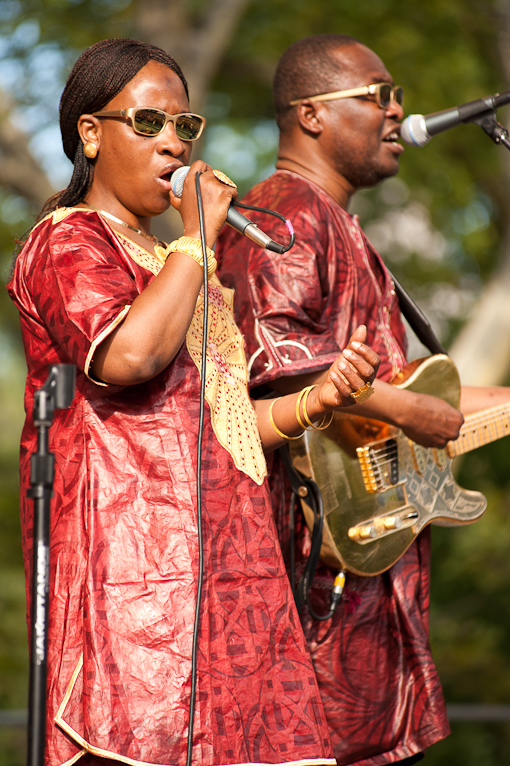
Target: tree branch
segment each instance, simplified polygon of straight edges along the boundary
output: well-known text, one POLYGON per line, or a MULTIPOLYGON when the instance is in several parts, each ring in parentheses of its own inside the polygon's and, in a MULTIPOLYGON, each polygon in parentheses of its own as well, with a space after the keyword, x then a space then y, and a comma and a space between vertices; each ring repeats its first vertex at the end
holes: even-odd
POLYGON ((27 136, 16 128, 10 121, 10 115, 12 111, 12 103, 5 93, 0 90, 0 185, 25 198, 39 207, 55 192, 48 180, 45 172, 30 152, 27 136))
POLYGON ((187 3, 183 0, 136 0, 134 7, 135 26, 139 38, 161 47, 172 55, 182 67, 190 87, 190 93, 194 109, 200 112, 205 95, 214 76, 236 27, 250 0, 213 0, 205 6, 205 10, 195 17, 191 16, 187 3))

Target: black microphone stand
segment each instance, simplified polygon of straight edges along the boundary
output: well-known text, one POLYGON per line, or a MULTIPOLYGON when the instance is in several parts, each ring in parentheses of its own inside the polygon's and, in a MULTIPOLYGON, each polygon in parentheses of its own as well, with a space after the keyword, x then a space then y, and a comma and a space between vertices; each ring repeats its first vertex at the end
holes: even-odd
POLYGON ((46 701, 48 601, 49 589, 49 550, 50 500, 52 496, 54 472, 54 455, 48 451, 48 436, 55 408, 64 409, 69 407, 74 397, 75 379, 75 366, 67 364, 51 366, 45 385, 35 392, 33 412, 34 424, 38 430, 38 450, 31 457, 30 487, 26 495, 34 500, 34 536, 31 602, 31 644, 28 725, 28 749, 27 766, 44 766, 46 701))
POLYGON ((496 144, 500 144, 510 149, 509 131, 497 121, 495 110, 480 116, 472 120, 471 121, 480 126, 485 132, 496 144))

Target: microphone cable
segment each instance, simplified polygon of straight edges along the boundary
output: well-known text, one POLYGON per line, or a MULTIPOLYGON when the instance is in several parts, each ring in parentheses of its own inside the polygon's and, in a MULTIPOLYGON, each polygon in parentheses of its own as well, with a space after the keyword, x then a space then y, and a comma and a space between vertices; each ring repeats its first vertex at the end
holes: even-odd
POLYGON ((281 214, 274 210, 262 207, 251 205, 237 201, 232 203, 234 207, 257 212, 274 216, 282 221, 288 230, 290 235, 290 239, 288 245, 280 245, 274 242, 269 245, 266 245, 266 249, 283 254, 290 250, 294 244, 295 240, 295 233, 291 221, 281 214), (271 244, 275 246, 274 248, 271 244))
POLYGON ((192 647, 192 657, 190 701, 188 724, 187 753, 186 766, 191 766, 192 760, 193 736, 197 683, 197 664, 198 642, 203 586, 204 562, 202 516, 202 493, 201 489, 202 475, 202 454, 205 400, 209 300, 208 291, 208 279, 207 256, 205 241, 205 229, 203 205, 200 184, 200 170, 195 174, 195 184, 199 217, 200 233, 202 244, 204 270, 204 302, 202 344, 199 420, 197 447, 197 467, 196 474, 197 496, 197 525, 199 558, 198 566, 197 590, 192 647))
MULTIPOLYGON (((295 236, 292 224, 289 220, 275 211, 239 202, 231 202, 226 217, 226 223, 233 227, 238 233, 249 238, 261 247, 280 254, 287 252, 294 244, 295 236), (283 245, 273 240, 252 221, 240 213, 240 209, 250 210, 272 215, 283 221, 290 234, 290 241, 288 245, 283 245)), ((172 173, 171 184, 173 192, 177 197, 181 198, 185 179, 190 171, 190 166, 181 166, 172 173)), ((213 174, 220 182, 235 186, 221 171, 212 170, 213 174)))
MULTIPOLYGON (((197 686, 197 665, 198 641, 203 590, 204 562, 202 515, 202 454, 205 407, 205 399, 209 303, 207 258, 203 204, 200 185, 201 170, 195 174, 195 182, 204 268, 204 291, 201 372, 199 418, 199 424, 197 444, 197 466, 196 475, 197 497, 197 526, 199 559, 198 564, 197 590, 192 645, 192 656, 190 700, 188 727, 186 766, 191 766, 192 762, 193 736, 197 686)), ((290 240, 288 246, 281 246, 282 252, 286 252, 294 245, 295 235, 291 222, 278 212, 264 208, 247 205, 243 203, 236 203, 237 206, 254 211, 272 215, 283 221, 290 234, 290 240)))

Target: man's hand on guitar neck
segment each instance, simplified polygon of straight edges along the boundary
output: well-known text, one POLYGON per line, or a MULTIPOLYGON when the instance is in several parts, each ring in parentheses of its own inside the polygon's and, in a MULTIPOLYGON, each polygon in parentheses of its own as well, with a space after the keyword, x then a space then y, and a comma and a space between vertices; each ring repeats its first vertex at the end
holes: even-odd
POLYGON ((444 448, 449 441, 455 440, 464 421, 464 415, 483 410, 510 401, 510 389, 506 387, 461 387, 460 411, 438 397, 397 388, 390 384, 376 379, 373 385, 376 394, 365 404, 356 407, 356 413, 368 417, 382 420, 398 427, 413 441, 425 447, 444 448))
MULTIPOLYGON (((350 413, 386 422, 399 428, 415 442, 425 447, 444 448, 448 442, 457 438, 464 419, 459 411, 438 397, 397 388, 391 384, 376 379, 373 384, 375 394, 366 402, 349 409, 350 413)), ((280 378, 271 384, 280 394, 300 390, 303 386, 323 382, 328 371, 286 378, 280 378)))
POLYGON ((457 438, 464 419, 460 411, 436 396, 400 389, 377 379, 373 385, 375 392, 370 400, 356 408, 356 414, 375 419, 382 420, 398 427, 410 438, 415 442, 425 447, 444 448, 448 442, 457 438))

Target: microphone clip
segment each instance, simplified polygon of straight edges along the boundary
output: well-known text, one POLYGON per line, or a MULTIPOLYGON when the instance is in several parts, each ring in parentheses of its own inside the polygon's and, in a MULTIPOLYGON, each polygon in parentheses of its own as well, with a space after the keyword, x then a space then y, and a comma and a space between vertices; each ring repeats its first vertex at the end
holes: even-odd
POLYGON ((509 131, 504 126, 500 124, 496 118, 496 111, 494 110, 471 120, 474 123, 480 126, 484 131, 496 144, 500 144, 510 149, 509 131))

